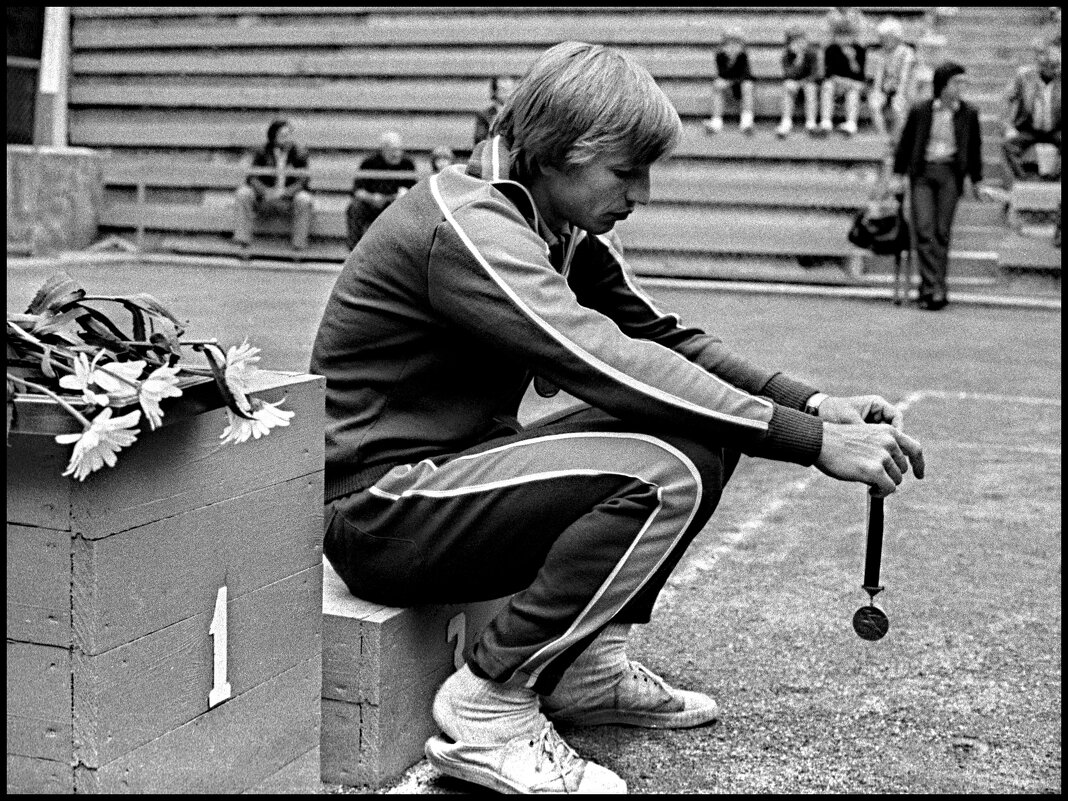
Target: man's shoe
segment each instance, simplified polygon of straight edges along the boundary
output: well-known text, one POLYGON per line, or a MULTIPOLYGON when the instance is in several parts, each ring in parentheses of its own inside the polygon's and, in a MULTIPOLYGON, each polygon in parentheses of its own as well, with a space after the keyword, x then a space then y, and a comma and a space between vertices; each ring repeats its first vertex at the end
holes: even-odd
POLYGON ((943 309, 948 304, 948 300, 944 299, 922 298, 917 301, 917 307, 923 310, 936 311, 943 309))
POLYGON ((527 794, 544 793, 627 794, 626 783, 611 770, 580 758, 546 720, 539 733, 519 735, 502 744, 474 745, 453 742, 443 736, 430 737, 425 746, 426 757, 435 768, 447 775, 504 793, 527 794))
POLYGON ((425 747, 426 757, 435 767, 448 775, 508 793, 626 793, 626 784, 612 771, 582 759, 560 737, 539 709, 538 697, 532 690, 507 686, 475 675, 466 663, 442 684, 435 697, 432 709, 433 718, 443 734, 429 739, 425 747))
POLYGON ((717 704, 710 696, 697 692, 675 689, 639 662, 628 660, 628 666, 613 684, 598 692, 567 704, 554 700, 553 696, 542 696, 542 711, 550 720, 577 725, 593 725, 616 724, 656 728, 687 728, 701 725, 715 720, 718 714, 717 704))

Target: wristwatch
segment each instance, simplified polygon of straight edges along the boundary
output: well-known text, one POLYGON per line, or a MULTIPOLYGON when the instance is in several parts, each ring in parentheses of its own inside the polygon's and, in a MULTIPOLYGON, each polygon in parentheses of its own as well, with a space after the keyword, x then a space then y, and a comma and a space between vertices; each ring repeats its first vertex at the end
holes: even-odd
POLYGON ((808 398, 805 403, 804 410, 807 413, 814 416, 818 416, 818 409, 822 402, 827 399, 829 395, 821 392, 817 392, 808 398))

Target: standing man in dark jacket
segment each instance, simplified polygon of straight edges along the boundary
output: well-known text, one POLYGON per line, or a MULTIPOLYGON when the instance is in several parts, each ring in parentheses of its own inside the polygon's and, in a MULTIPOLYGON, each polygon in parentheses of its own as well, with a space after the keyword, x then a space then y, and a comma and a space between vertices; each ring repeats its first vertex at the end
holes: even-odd
POLYGON ((912 222, 920 276, 919 307, 928 310, 940 310, 948 304, 946 277, 951 230, 958 200, 963 192, 965 177, 970 177, 973 191, 978 199, 982 172, 981 137, 978 111, 962 99, 962 91, 965 85, 964 68, 953 62, 944 62, 933 71, 933 99, 918 102, 911 108, 896 148, 893 171, 903 180, 907 176, 911 185, 912 222))

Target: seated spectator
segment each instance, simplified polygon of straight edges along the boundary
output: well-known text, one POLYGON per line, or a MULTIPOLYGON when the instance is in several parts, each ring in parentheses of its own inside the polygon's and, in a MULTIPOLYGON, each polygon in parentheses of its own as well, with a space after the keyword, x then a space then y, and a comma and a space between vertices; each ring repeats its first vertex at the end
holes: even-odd
POLYGON ((445 146, 438 146, 431 152, 431 172, 435 174, 449 166, 455 161, 455 155, 451 149, 445 146))
MULTIPOLYGON (((415 177, 370 177, 356 176, 353 186, 353 196, 346 209, 348 235, 347 242, 350 249, 354 248, 368 228, 386 207, 418 182, 415 177)), ((378 152, 364 159, 359 166, 360 171, 388 171, 406 173, 414 173, 416 169, 414 163, 404 152, 401 136, 393 131, 386 131, 380 138, 378 152)))
POLYGON ((945 52, 947 41, 945 36, 928 28, 915 44, 916 57, 913 69, 912 89, 914 102, 933 98, 933 75, 935 66, 946 59, 945 52))
POLYGON ((724 93, 729 89, 735 100, 740 100, 740 131, 746 134, 752 134, 754 121, 753 100, 753 81, 744 36, 739 28, 730 28, 725 33, 723 43, 715 54, 716 76, 713 83, 712 104, 712 115, 705 123, 705 127, 712 133, 719 133, 723 127, 724 93))
POLYGON ((292 222, 291 242, 294 249, 302 250, 307 247, 314 201, 309 190, 310 181, 308 175, 296 176, 286 174, 289 169, 307 170, 309 166, 308 151, 293 139, 294 127, 287 119, 277 119, 269 125, 265 145, 253 154, 251 168, 270 168, 273 172, 269 174, 250 173, 245 183, 237 189, 236 196, 233 240, 241 246, 243 258, 248 258, 255 217, 259 214, 279 213, 288 215, 292 222))
POLYGON ((824 71, 821 89, 821 116, 820 129, 823 134, 830 133, 833 128, 832 119, 835 100, 840 93, 845 95, 845 122, 838 128, 849 137, 857 133, 861 92, 865 85, 865 49, 859 44, 859 33, 852 23, 842 20, 836 22, 831 30, 832 42, 824 49, 824 71))
POLYGON ((879 45, 866 52, 866 66, 870 80, 868 99, 874 127, 878 134, 885 135, 889 132, 892 138, 896 137, 913 100, 914 68, 916 64, 915 49, 905 40, 904 27, 899 20, 888 17, 877 26, 879 45), (886 117, 887 109, 890 113, 890 124, 888 129, 886 117))
POLYGON ((494 117, 510 96, 515 86, 515 80, 510 75, 501 75, 492 78, 490 82, 490 105, 476 115, 474 134, 474 144, 477 144, 488 137, 488 133, 494 117))
MULTIPOLYGON (((1035 63, 1019 68, 1011 84, 1008 95, 1008 119, 1002 146, 1007 165, 1015 180, 1025 177, 1024 159, 1028 150, 1038 145, 1047 144, 1055 147, 1058 163, 1061 147, 1061 56, 1059 47, 1048 41, 1037 41, 1035 49, 1035 63)), ((1042 177, 1055 177, 1059 172, 1059 164, 1056 170, 1039 170, 1051 174, 1042 177)))
POLYGON ((818 84, 820 73, 818 53, 801 26, 796 25, 787 28, 785 45, 782 55, 782 65, 784 78, 781 109, 782 115, 780 124, 775 133, 781 138, 786 137, 791 131, 796 100, 799 93, 804 94, 805 128, 810 135, 817 132, 817 106, 818 84))
POLYGON ((826 37, 824 44, 829 44, 833 37, 832 31, 840 24, 845 23, 851 26, 856 33, 858 45, 865 46, 869 45, 868 36, 868 20, 859 7, 831 7, 824 18, 824 30, 826 37))

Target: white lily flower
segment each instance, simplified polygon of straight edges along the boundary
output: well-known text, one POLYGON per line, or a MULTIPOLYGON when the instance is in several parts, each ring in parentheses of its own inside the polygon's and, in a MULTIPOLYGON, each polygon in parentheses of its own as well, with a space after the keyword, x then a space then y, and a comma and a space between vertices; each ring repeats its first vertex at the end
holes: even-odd
POLYGON ((228 350, 225 358, 224 373, 226 383, 242 409, 247 412, 251 411, 247 393, 250 389, 250 380, 260 369, 254 365, 260 360, 260 349, 248 344, 247 337, 240 346, 231 346, 228 350))
POLYGON ((273 404, 267 403, 254 397, 249 404, 253 419, 248 419, 237 416, 227 407, 227 413, 229 424, 224 430, 220 438, 225 443, 229 442, 242 443, 252 437, 257 439, 268 434, 271 429, 278 426, 288 426, 290 418, 294 416, 294 412, 278 408, 283 401, 273 404))
POLYGON ((136 441, 139 432, 135 430, 140 418, 141 412, 136 410, 112 420, 113 409, 105 408, 97 415, 88 428, 79 433, 58 435, 54 438, 58 444, 76 444, 64 476, 72 475, 82 482, 88 475, 106 464, 113 467, 117 463, 116 452, 136 441))
POLYGON ((182 395, 182 390, 177 387, 179 369, 175 367, 161 366, 148 375, 141 384, 139 395, 140 404, 153 430, 160 426, 163 414, 159 402, 166 397, 178 397, 182 395))
POLYGON ((77 353, 73 366, 75 371, 75 375, 64 375, 59 380, 60 387, 81 391, 84 399, 91 404, 101 406, 108 406, 110 402, 109 396, 105 393, 97 393, 90 389, 90 385, 96 383, 94 376, 99 359, 103 356, 103 351, 99 351, 94 357, 91 364, 84 353, 77 353))

